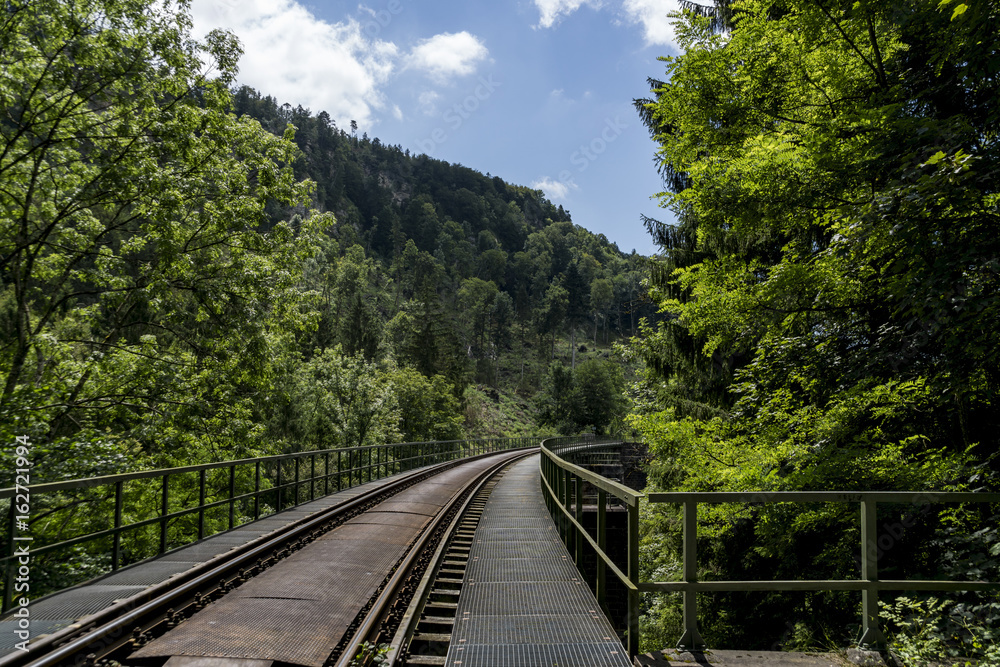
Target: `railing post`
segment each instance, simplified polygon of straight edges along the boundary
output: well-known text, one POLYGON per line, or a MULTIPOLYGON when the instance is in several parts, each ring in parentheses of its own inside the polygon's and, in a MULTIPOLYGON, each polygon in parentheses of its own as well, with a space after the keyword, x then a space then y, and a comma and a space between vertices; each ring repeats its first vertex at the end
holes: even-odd
POLYGON ((4 589, 4 593, 1 607, 3 612, 6 612, 11 606, 14 590, 14 574, 16 570, 16 565, 14 557, 15 553, 16 519, 15 504, 16 498, 11 498, 7 524, 7 547, 6 552, 7 560, 4 565, 5 574, 4 589))
POLYGON ((859 642, 860 647, 876 650, 884 650, 887 644, 879 626, 878 593, 877 587, 878 577, 878 554, 876 501, 864 497, 861 501, 861 551, 862 567, 861 578, 868 583, 862 593, 863 634, 859 642))
POLYGON ((639 582, 639 502, 636 497, 634 505, 629 504, 627 509, 628 525, 627 535, 628 543, 628 559, 627 576, 633 587, 629 589, 628 598, 628 651, 630 660, 639 652, 639 594, 635 587, 639 582))
POLYGON ((294 495, 293 508, 299 504, 300 478, 300 457, 296 456, 294 458, 295 463, 294 470, 294 482, 293 487, 294 495))
MULTIPOLYGON (((607 541, 606 537, 607 527, 607 516, 606 512, 607 496, 607 492, 603 489, 598 489, 597 526, 597 539, 598 545, 601 551, 606 553, 607 547, 607 541)), ((602 608, 607 609, 607 602, 606 565, 603 556, 599 555, 597 559, 596 597, 598 602, 602 608)))
POLYGON ((167 516, 169 509, 169 474, 164 474, 162 480, 161 514, 160 529, 160 535, 159 554, 165 553, 167 545, 167 516))
POLYGON ((259 519, 260 514, 259 510, 260 506, 259 500, 260 496, 261 478, 261 461, 258 459, 255 464, 255 481, 254 504, 254 520, 259 519))
POLYGON ((324 496, 329 495, 329 487, 330 465, 330 455, 329 451, 324 453, 324 496))
POLYGON ((121 561, 121 531, 123 504, 123 481, 119 480, 115 485, 115 499, 114 522, 115 533, 113 538, 112 561, 112 571, 116 571, 120 567, 121 561))
POLYGON ((282 499, 282 459, 278 458, 276 462, 277 463, 276 486, 276 504, 275 511, 276 513, 281 511, 282 499))
MULTIPOLYGON (((575 518, 580 525, 583 525, 583 479, 579 477, 575 477, 575 518)), ((578 569, 582 571, 583 565, 583 536, 578 526, 575 530, 575 562, 578 569)))
POLYGON ((206 480, 207 470, 203 469, 199 471, 199 505, 198 528, 198 539, 200 540, 204 538, 205 526, 205 508, 204 508, 206 497, 206 480))
MULTIPOLYGON (((683 503, 684 518, 683 523, 683 573, 684 581, 690 585, 697 582, 697 502, 693 500, 688 500, 683 503)), ((683 615, 684 633, 678 643, 678 649, 688 651, 700 651, 706 646, 700 635, 697 624, 697 593, 693 590, 683 590, 683 615)))
POLYGON ((235 518, 235 463, 229 467, 229 506, 228 527, 230 531, 234 528, 235 518))
POLYGON ((338 450, 337 453, 337 492, 341 492, 342 488, 342 451, 338 450))
MULTIPOLYGON (((569 511, 570 503, 570 495, 571 475, 568 470, 563 470, 560 502, 567 513, 569 511)), ((568 519, 563 514, 561 522, 564 526, 563 539, 565 545, 568 550, 570 546, 571 530, 568 519)))

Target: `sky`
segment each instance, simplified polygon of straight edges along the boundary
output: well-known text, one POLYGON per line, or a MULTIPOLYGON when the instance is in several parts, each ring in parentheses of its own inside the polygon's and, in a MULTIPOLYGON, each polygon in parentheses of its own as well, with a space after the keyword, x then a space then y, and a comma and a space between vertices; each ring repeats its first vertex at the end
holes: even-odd
POLYGON ((352 119, 358 123, 358 134, 503 178, 509 183, 542 189, 551 201, 569 211, 575 223, 606 236, 624 252, 654 253, 656 248, 641 222, 641 213, 668 222, 674 218, 654 197, 663 187, 652 160, 656 147, 632 106, 633 99, 648 96, 647 77, 664 78, 666 64, 656 58, 678 54, 667 13, 676 9, 676 0, 497 0, 487 3, 450 0, 365 0, 358 2, 291 0, 193 0, 194 32, 199 38, 216 27, 236 33, 244 49, 238 81, 293 106, 300 105, 315 113, 326 110, 339 127, 349 130, 352 119))

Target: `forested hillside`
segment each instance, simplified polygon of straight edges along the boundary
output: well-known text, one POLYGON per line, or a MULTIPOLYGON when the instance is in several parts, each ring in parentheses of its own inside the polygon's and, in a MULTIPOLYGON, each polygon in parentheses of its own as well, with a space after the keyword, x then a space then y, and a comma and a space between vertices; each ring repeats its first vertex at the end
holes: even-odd
POLYGON ((608 430, 623 416, 621 365, 608 353, 612 342, 635 331, 641 314, 642 261, 572 223, 569 214, 532 190, 339 129, 326 114, 293 109, 246 88, 233 89, 240 46, 232 35, 214 31, 201 46, 189 39, 190 19, 183 6, 151 9, 140 3, 71 3, 47 0, 27 8, 9 5, 0 29, 4 58, 0 209, 0 439, 9 444, 22 434, 34 441, 33 482, 304 449, 551 430, 608 430))
MULTIPOLYGON (((404 438, 457 437, 459 433, 500 435, 541 428, 569 432, 590 428, 603 432, 622 425, 624 380, 620 362, 609 354, 612 341, 634 334, 641 319, 655 314, 641 284, 646 267, 641 256, 624 254, 605 238, 572 224, 569 213, 548 201, 540 191, 514 185, 466 167, 432 159, 337 126, 328 115, 285 105, 246 86, 233 91, 233 111, 257 119, 265 129, 277 134, 291 125, 300 154, 293 164, 297 178, 314 182, 313 207, 334 214, 337 222, 325 233, 323 257, 315 260, 309 288, 324 294, 311 344, 318 350, 339 346, 342 352, 380 363, 387 361, 434 380, 435 391, 456 413, 465 413, 464 429, 403 429, 404 438)), ((294 210, 273 205, 268 212, 275 223, 295 214, 294 210)))
MULTIPOLYGON (((662 199, 677 215, 677 225, 648 224, 665 253, 652 276, 653 295, 667 315, 661 323, 644 327, 636 349, 647 361, 656 407, 632 416, 656 455, 651 478, 662 489, 766 492, 792 490, 995 490, 1000 487, 1000 326, 1000 200, 998 7, 990 2, 814 2, 755 0, 688 7, 676 24, 684 53, 665 60, 666 72, 637 106, 656 143, 656 158, 669 191, 662 199)), ((851 579, 860 576, 857 510, 844 504, 763 504, 755 507, 704 507, 701 577, 722 579, 851 579)), ((1000 579, 1000 538, 996 505, 878 505, 879 577, 886 579, 1000 579)), ((845 646, 858 639, 857 596, 843 592, 704 595, 704 631, 710 646, 759 647, 845 646)), ((890 637, 907 665, 975 657, 998 665, 1000 602, 996 595, 956 595, 943 602, 884 594, 890 637)), ((677 570, 678 517, 671 510, 650 518, 648 546, 661 573, 677 570)), ((653 649, 678 635, 679 610, 660 600, 649 609, 653 649)))

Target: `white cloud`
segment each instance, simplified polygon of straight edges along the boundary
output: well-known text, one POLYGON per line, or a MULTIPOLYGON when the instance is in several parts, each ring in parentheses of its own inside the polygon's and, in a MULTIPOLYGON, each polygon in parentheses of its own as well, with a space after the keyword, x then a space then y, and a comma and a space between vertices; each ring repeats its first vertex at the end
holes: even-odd
POLYGON ((238 36, 244 48, 238 81, 274 97, 281 103, 301 104, 315 113, 325 109, 342 127, 354 119, 362 125, 371 125, 375 111, 386 108, 386 101, 380 89, 392 74, 398 55, 396 44, 366 37, 360 24, 353 19, 332 24, 317 18, 308 10, 294 0, 193 0, 194 36, 201 37, 213 28, 226 28, 238 36))
POLYGON ((432 116, 436 115, 437 109, 436 103, 442 96, 437 92, 432 90, 428 90, 420 93, 418 97, 418 107, 422 113, 428 116, 432 116))
POLYGON ((407 67, 426 71, 431 77, 440 82, 444 82, 453 77, 468 75, 474 72, 478 63, 488 57, 489 52, 480 39, 466 31, 456 33, 442 33, 421 41, 411 52, 407 61, 407 67))
POLYGON ((646 45, 676 46, 673 28, 666 13, 678 10, 678 3, 674 0, 625 0, 623 6, 626 15, 631 22, 641 24, 643 28, 644 38, 646 45))
POLYGON ((534 0, 534 4, 538 9, 540 13, 539 27, 544 28, 551 28, 564 16, 568 16, 576 11, 582 6, 586 5, 595 8, 599 8, 601 4, 600 0, 534 0))
POLYGON ((556 181, 548 177, 544 177, 543 179, 536 181, 531 184, 531 188, 543 190, 550 200, 565 200, 568 196, 571 190, 578 187, 570 181, 566 182, 556 181))
MULTIPOLYGON (((675 46, 674 32, 666 13, 680 9, 677 0, 623 0, 622 9, 628 21, 642 26, 645 44, 649 46, 654 45, 675 46)), ((538 28, 552 28, 563 18, 572 14, 585 5, 598 10, 605 6, 604 0, 533 0, 540 14, 538 28)))

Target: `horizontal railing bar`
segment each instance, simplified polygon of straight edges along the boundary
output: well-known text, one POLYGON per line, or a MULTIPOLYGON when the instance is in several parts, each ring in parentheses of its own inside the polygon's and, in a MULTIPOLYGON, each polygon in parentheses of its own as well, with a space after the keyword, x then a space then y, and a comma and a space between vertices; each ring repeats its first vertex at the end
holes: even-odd
MULTIPOLYGON (((186 515, 226 505, 237 501, 268 494, 276 490, 307 484, 312 480, 308 478, 297 483, 293 482, 246 493, 231 499, 227 497, 204 505, 181 509, 164 516, 156 516, 133 523, 123 525, 117 528, 110 528, 74 537, 67 540, 30 549, 30 556, 41 555, 63 548, 74 546, 78 544, 153 525, 179 518, 186 515)), ((17 555, 0 556, 0 563, 18 559, 17 555)), ((262 514, 261 518, 275 515, 281 512, 277 510, 267 514, 262 514)), ((175 549, 195 543, 191 542, 175 549)), ((254 520, 239 525, 247 525, 254 520)), ((220 534, 214 532, 212 536, 220 534)), ((227 532, 227 529, 219 532, 227 532)))
MULTIPOLYGON (((484 438, 473 440, 430 441, 427 442, 399 443, 307 451, 228 461, 192 465, 175 468, 157 469, 104 476, 35 484, 28 486, 33 494, 76 489, 85 489, 122 482, 195 472, 212 469, 227 468, 233 466, 254 465, 259 462, 282 461, 332 453, 353 453, 377 449, 388 449, 424 445, 448 445, 452 444, 506 442, 517 440, 517 438, 484 438)), ((0 499, 12 498, 16 492, 16 487, 0 488, 0 499)), ((407 460, 422 458, 418 455, 407 459, 393 459, 396 460, 407 460)), ((373 461, 372 468, 376 465, 373 461)), ((441 454, 447 452, 435 452, 441 454)))
POLYGON ((647 494, 647 498, 650 503, 681 503, 691 501, 708 504, 723 503, 767 503, 790 502, 860 502, 867 500, 882 503, 900 503, 913 504, 947 502, 1000 502, 1000 493, 976 492, 890 492, 886 491, 874 492, 850 491, 839 492, 829 491, 777 491, 773 492, 660 492, 647 494))
POLYGON ((696 592, 784 591, 853 591, 876 590, 900 590, 979 591, 1000 590, 1000 582, 969 581, 907 580, 880 580, 876 581, 856 580, 753 580, 747 581, 732 580, 726 581, 670 582, 640 582, 637 589, 641 592, 677 592, 692 591, 696 592))
POLYGON ((542 446, 547 456, 560 467, 598 488, 602 489, 624 501, 629 505, 637 507, 640 499, 645 496, 641 492, 637 492, 619 483, 596 474, 581 467, 566 461, 546 447, 542 446))
POLYGON ((584 528, 558 499, 556 494, 547 480, 541 475, 541 480, 551 497, 555 499, 555 504, 563 513, 589 543, 598 555, 619 579, 629 590, 636 591, 640 590, 600 547, 597 543, 584 528))

